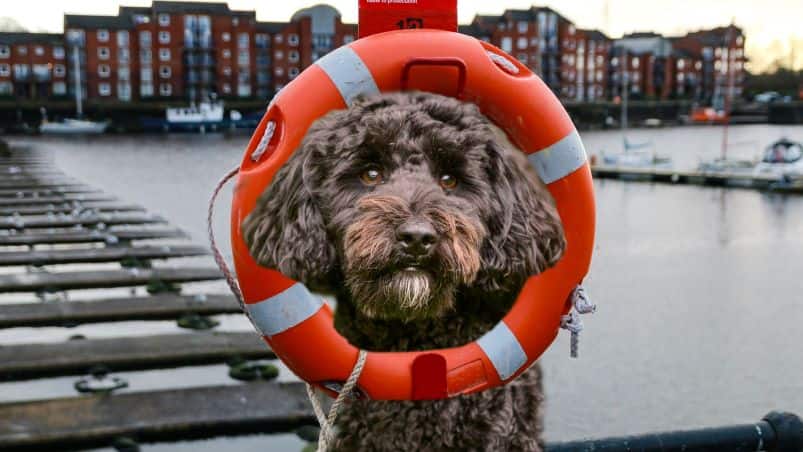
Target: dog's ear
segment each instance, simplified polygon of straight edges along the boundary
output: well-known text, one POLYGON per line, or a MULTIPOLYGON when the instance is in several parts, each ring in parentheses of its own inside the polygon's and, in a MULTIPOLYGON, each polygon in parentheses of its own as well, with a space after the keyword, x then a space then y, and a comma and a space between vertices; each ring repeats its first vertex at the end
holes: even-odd
POLYGON ((311 153, 311 146, 302 145, 276 174, 271 184, 259 198, 255 207, 242 224, 242 233, 251 255, 260 265, 280 271, 284 274, 313 288, 327 289, 335 264, 335 250, 327 235, 322 214, 312 193, 305 182, 305 165, 311 153))
POLYGON ((483 266, 477 282, 483 285, 485 290, 518 290, 528 276, 541 272, 554 265, 560 258, 565 247, 565 240, 560 219, 549 192, 521 152, 494 140, 487 143, 487 151, 490 158, 489 178, 491 182, 490 205, 491 216, 488 220, 488 236, 482 250, 483 266))

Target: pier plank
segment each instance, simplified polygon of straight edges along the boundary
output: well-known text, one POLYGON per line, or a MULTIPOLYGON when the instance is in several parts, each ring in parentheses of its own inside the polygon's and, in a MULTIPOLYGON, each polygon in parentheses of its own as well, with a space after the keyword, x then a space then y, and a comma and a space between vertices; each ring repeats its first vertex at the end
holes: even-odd
POLYGON ((59 450, 108 446, 115 438, 123 436, 134 437, 143 442, 169 441, 237 434, 264 433, 290 430, 301 425, 316 425, 315 418, 302 383, 255 382, 243 384, 117 394, 110 396, 96 395, 0 405, 0 449, 9 451, 32 450, 59 450))
POLYGON ((76 206, 69 202, 65 203, 48 205, 8 207, 0 207, 0 215, 40 215, 66 213, 72 213, 78 211, 94 210, 100 212, 144 212, 145 208, 139 205, 102 202, 88 202, 80 203, 76 206))
POLYGON ((54 204, 61 204, 69 202, 105 202, 116 201, 115 197, 105 195, 85 194, 66 194, 58 196, 53 196, 34 198, 0 198, 0 207, 23 206, 43 205, 54 204))
POLYGON ((102 192, 101 191, 91 187, 83 185, 51 188, 34 188, 18 189, 0 188, 0 197, 7 198, 34 198, 41 197, 58 196, 69 193, 84 193, 82 194, 93 193, 97 194, 102 192))
POLYGON ((0 275, 0 293, 50 291, 90 289, 136 286, 145 285, 154 281, 161 281, 167 283, 182 283, 214 280, 222 278, 221 272, 216 268, 174 268, 142 269, 132 268, 133 269, 77 272, 45 273, 27 273, 5 274, 0 275))
POLYGON ((100 224, 104 224, 108 226, 117 225, 135 225, 161 223, 167 223, 163 217, 145 214, 134 213, 122 214, 112 214, 102 213, 82 216, 71 216, 67 215, 57 216, 16 217, 0 219, 0 229, 32 229, 72 227, 77 225, 86 226, 91 226, 100 224))
POLYGON ((248 359, 273 359, 275 355, 256 332, 221 333, 208 331, 179 334, 164 334, 136 337, 72 340, 59 343, 23 344, 0 347, 0 381, 15 381, 58 376, 86 374, 92 366, 102 365, 112 371, 124 371, 169 368, 193 365, 201 365, 224 362, 236 356, 248 359))
POLYGON ((0 252, 0 266, 10 266, 31 265, 36 266, 66 264, 71 263, 92 263, 121 261, 127 259, 142 259, 146 260, 196 256, 202 256, 210 253, 205 247, 184 245, 175 246, 162 246, 118 247, 60 250, 43 250, 12 252, 0 252))
POLYGON ((68 230, 11 234, 0 234, 0 246, 7 246, 55 244, 95 243, 99 242, 112 243, 123 241, 144 240, 174 238, 187 238, 186 233, 178 229, 108 229, 101 231, 100 230, 68 230))
POLYGON ((139 320, 154 320, 175 319, 185 314, 194 313, 202 315, 233 314, 242 312, 234 297, 223 295, 187 296, 161 294, 147 297, 127 297, 88 301, 77 301, 46 303, 24 303, 0 304, 0 328, 55 326, 107 322, 139 320))

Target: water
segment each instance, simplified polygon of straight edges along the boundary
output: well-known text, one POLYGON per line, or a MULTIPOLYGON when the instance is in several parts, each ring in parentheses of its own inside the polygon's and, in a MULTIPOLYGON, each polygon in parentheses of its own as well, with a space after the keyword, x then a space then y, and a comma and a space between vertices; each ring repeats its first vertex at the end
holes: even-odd
MULTIPOLYGON (((546 436, 551 441, 757 421, 770 410, 783 409, 803 414, 803 298, 800 281, 803 274, 803 197, 761 193, 753 190, 661 185, 603 180, 596 182, 598 217, 597 244, 587 289, 600 308, 596 314, 586 318, 578 361, 568 358, 568 337, 563 333, 543 357, 547 395, 546 436)), ((207 199, 218 178, 240 161, 248 136, 169 136, 101 137, 88 139, 16 138, 12 142, 27 143, 51 151, 62 170, 127 201, 139 203, 190 233, 196 242, 204 243, 207 199)), ((659 153, 671 154, 679 168, 693 168, 700 159, 719 156, 722 129, 713 127, 632 130, 629 134, 630 142, 653 141, 659 153)), ((761 147, 782 135, 803 141, 803 127, 731 126, 729 137, 736 145, 728 153, 735 158, 756 158, 761 147)), ((278 450, 298 450, 300 442, 290 435, 217 440, 148 447, 144 450, 263 450, 266 444, 278 450)), ((198 381, 221 383, 221 377, 209 374, 222 371, 214 366, 176 371, 158 371, 160 386, 182 386, 197 371, 198 381)), ((582 134, 589 153, 620 150, 622 136, 617 132, 592 132, 582 134)), ((215 223, 222 249, 228 251, 228 206, 231 194, 223 192, 215 223)), ((68 383, 55 378, 53 385, 35 383, 51 396, 68 383)), ((94 325, 92 333, 113 336, 116 326, 94 325)), ((33 385, 16 383, 13 390, 34 392, 33 385)), ((232 321, 226 329, 249 329, 248 325, 232 321)), ((139 377, 148 388, 148 376, 139 377)))

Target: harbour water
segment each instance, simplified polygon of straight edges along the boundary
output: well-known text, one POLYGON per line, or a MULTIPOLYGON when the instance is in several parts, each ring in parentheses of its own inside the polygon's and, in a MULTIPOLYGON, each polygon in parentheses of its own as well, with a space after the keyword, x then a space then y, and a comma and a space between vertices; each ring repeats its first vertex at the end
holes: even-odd
MULTIPOLYGON (((606 180, 595 182, 597 201, 597 242, 591 274, 586 283, 590 296, 600 305, 597 313, 584 319, 587 326, 580 339, 580 359, 568 358, 568 336, 563 333, 542 358, 547 396, 546 438, 553 441, 750 422, 777 408, 803 414, 803 200, 801 196, 763 193, 755 190, 647 184, 606 180)), ((197 243, 205 243, 205 221, 208 198, 218 178, 238 163, 249 137, 213 135, 113 136, 68 139, 11 137, 11 144, 28 144, 52 153, 58 166, 68 174, 130 202, 137 203, 189 232, 197 243)), ((719 156, 722 136, 720 127, 637 129, 628 134, 630 142, 653 141, 658 153, 671 155, 679 168, 694 168, 699 160, 719 156)), ((231 382, 220 365, 130 373, 131 390, 231 382)), ((763 146, 782 135, 803 141, 803 126, 731 126, 729 157, 756 158, 763 146)), ((142 450, 297 450, 302 443, 290 435, 146 446, 142 450)), ((113 336, 142 328, 174 330, 172 322, 125 322, 119 325, 91 326, 68 330, 48 328, 38 340, 59 340, 78 331, 88 336, 113 336)), ((0 401, 26 399, 26 394, 71 395, 71 379, 51 379, 0 385, 0 401)), ((614 131, 582 134, 589 154, 621 151, 621 133, 614 131)), ((223 251, 228 252, 228 207, 231 191, 223 192, 215 222, 223 251)), ((237 317, 223 319, 228 330, 248 330, 250 326, 237 317)), ((24 329, 1 333, 0 343, 19 341, 26 333, 24 329)))

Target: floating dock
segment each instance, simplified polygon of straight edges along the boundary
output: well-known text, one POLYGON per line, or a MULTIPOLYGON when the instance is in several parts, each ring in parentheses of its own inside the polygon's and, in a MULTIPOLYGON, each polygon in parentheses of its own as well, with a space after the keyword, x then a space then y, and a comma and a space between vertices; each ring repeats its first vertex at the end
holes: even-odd
POLYGON ((667 169, 654 167, 650 168, 620 167, 599 165, 592 165, 591 169, 594 177, 601 179, 616 179, 628 181, 655 182, 673 184, 681 184, 755 189, 767 191, 803 194, 803 179, 795 181, 780 181, 776 176, 766 175, 757 175, 750 172, 713 172, 667 169))

